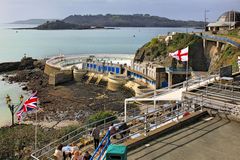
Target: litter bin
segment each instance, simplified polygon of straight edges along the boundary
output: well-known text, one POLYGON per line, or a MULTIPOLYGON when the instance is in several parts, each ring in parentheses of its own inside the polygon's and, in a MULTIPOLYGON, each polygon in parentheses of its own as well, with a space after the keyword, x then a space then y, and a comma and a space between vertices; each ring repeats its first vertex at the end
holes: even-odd
POLYGON ((122 145, 117 145, 111 144, 108 148, 106 154, 106 160, 127 160, 127 147, 122 145))

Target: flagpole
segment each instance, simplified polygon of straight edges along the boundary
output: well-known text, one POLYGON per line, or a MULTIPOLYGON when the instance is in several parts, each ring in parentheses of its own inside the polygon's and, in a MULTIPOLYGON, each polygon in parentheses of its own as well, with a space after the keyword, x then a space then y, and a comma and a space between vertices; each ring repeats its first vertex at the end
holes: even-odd
POLYGON ((188 71, 189 63, 187 59, 186 73, 186 92, 188 89, 188 71))
POLYGON ((35 132, 35 150, 37 150, 37 129, 38 125, 37 116, 37 112, 36 110, 35 117, 36 115, 36 119, 35 132))

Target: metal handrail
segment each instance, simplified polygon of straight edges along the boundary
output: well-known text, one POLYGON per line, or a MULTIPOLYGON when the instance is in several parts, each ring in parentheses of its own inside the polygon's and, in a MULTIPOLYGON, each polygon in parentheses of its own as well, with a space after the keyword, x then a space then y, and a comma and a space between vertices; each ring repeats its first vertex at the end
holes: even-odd
MULTIPOLYGON (((139 130, 133 133, 128 135, 129 136, 125 136, 125 137, 114 142, 111 143, 115 144, 119 142, 123 142, 126 139, 133 136, 134 135, 135 135, 142 132, 146 132, 146 131, 156 127, 159 126, 159 125, 169 121, 173 120, 178 117, 182 115, 183 115, 184 112, 186 112, 186 110, 183 110, 184 108, 184 106, 175 110, 172 110, 171 112, 163 114, 162 115, 157 117, 158 119, 163 120, 160 123, 160 124, 155 123, 153 126, 148 127, 144 127, 144 129, 143 130, 139 130), (171 116, 171 118, 170 119, 166 118, 165 118, 165 117, 170 114, 171 116), (171 114, 176 113, 173 115, 171 114), (166 119, 161 119, 164 118, 166 119)), ((128 129, 120 131, 112 135, 111 135, 110 139, 112 142, 112 138, 118 134, 128 131, 131 131, 131 129, 135 128, 139 126, 141 126, 137 124, 137 126, 133 126, 128 128, 128 129)), ((192 111, 201 109, 203 107, 201 106, 195 108, 194 109, 192 108, 187 108, 190 110, 187 110, 188 112, 192 112, 192 111)), ((141 125, 147 126, 148 122, 146 121, 145 123, 144 121, 141 125)), ((132 120, 125 122, 128 123, 132 121, 132 120)), ((143 115, 143 117, 147 117, 147 115, 143 115)), ((154 115, 157 113, 154 113, 156 112, 152 113, 154 115)), ((154 116, 153 120, 156 120, 154 116)), ((171 109, 170 107, 169 109, 171 109)))
POLYGON ((208 35, 204 34, 199 36, 206 39, 212 39, 218 41, 226 42, 239 48, 240 48, 240 44, 235 41, 232 40, 226 37, 222 37, 214 35, 208 35))
POLYGON ((106 143, 98 158, 96 159, 99 160, 103 154, 103 152, 106 148, 107 146, 110 142, 110 132, 108 129, 108 131, 100 143, 97 148, 94 152, 91 158, 90 159, 90 160, 94 160, 95 157, 101 147, 105 140, 106 140, 106 143))
POLYGON ((214 83, 212 84, 218 85, 224 87, 235 88, 240 89, 240 86, 233 85, 225 84, 214 83))
POLYGON ((239 99, 237 95, 236 97, 234 93, 240 93, 240 92, 234 91, 234 89, 240 89, 240 87, 232 85, 227 85, 227 84, 225 85, 217 83, 213 83, 214 85, 218 85, 216 86, 208 86, 208 83, 205 88, 206 89, 198 89, 200 88, 193 89, 199 91, 202 93, 211 95, 216 96, 216 95, 222 98, 227 98, 232 100, 236 100, 239 99), (219 91, 224 91, 230 93, 230 95, 228 94, 221 93, 212 91, 211 89, 219 91), (225 87, 223 88, 219 88, 219 86, 221 87, 225 87), (212 93, 214 94, 211 94, 212 93), (232 97, 229 97, 230 96, 232 97))
MULTIPOLYGON (((31 157, 37 160, 38 158, 43 156, 46 155, 54 150, 57 145, 61 143, 66 143, 71 140, 76 138, 77 137, 81 137, 79 136, 84 135, 90 130, 88 129, 94 126, 100 122, 102 122, 104 123, 99 126, 102 127, 105 129, 105 126, 109 125, 115 121, 118 121, 118 119, 116 119, 112 121, 106 122, 109 119, 111 119, 115 117, 118 117, 125 114, 123 113, 119 113, 119 114, 111 116, 101 120, 99 120, 95 122, 88 124, 85 125, 80 127, 58 139, 54 141, 43 147, 42 148, 35 151, 31 154, 31 157), (65 140, 66 139, 68 140, 65 140)), ((129 111, 132 112, 132 110, 134 115, 136 111, 136 109, 133 109, 129 111)), ((73 142, 75 142, 74 140, 73 142)))
POLYGON ((231 96, 233 97, 228 97, 230 96, 226 94, 223 94, 218 92, 214 92, 207 90, 207 91, 199 89, 194 89, 201 92, 202 94, 203 92, 205 96, 208 96, 209 95, 217 97, 222 98, 233 100, 240 100, 240 98, 236 97, 234 99, 234 94, 229 95, 231 96))
MULTIPOLYGON (((111 138, 118 134, 123 132, 129 130, 139 127, 146 124, 146 122, 141 123, 141 122, 137 124, 128 128, 127 130, 123 130, 112 135, 108 137, 109 139, 101 152, 100 157, 99 155, 98 160, 101 156, 102 157, 103 154, 106 148, 107 148, 111 141, 111 138)), ((163 108, 161 108, 154 111, 155 112, 145 113, 143 116, 142 114, 139 118, 138 116, 132 119, 127 121, 126 123, 128 123, 136 120, 140 118, 140 117, 144 117, 149 116, 149 117, 155 115, 157 113, 159 113, 159 111, 163 111, 163 108)), ((100 147, 105 140, 106 140, 107 134, 110 133, 108 129, 108 132, 105 136, 101 142, 99 146, 95 151, 93 155, 92 160, 93 160, 96 154, 99 150, 100 147)), ((182 108, 180 108, 176 110, 173 110, 169 113, 164 114, 159 117, 160 118, 161 118, 168 115, 178 111, 182 110, 182 108)), ((175 106, 176 105, 171 105, 171 106, 164 109, 165 110, 173 109, 175 106)), ((123 124, 121 123, 116 125, 113 127, 117 127, 123 124)), ((176 116, 179 116, 179 113, 177 113, 176 116)), ((164 119, 167 121, 169 121, 169 119, 164 119)), ((175 118, 174 116, 173 118, 175 118)))
POLYGON ((96 124, 100 123, 98 122, 103 122, 107 121, 107 120, 115 117, 116 116, 111 116, 109 117, 108 117, 104 119, 88 124, 78 128, 75 130, 54 141, 40 149, 32 153, 32 157, 36 157, 37 156, 33 156, 38 152, 40 152, 45 149, 46 149, 52 145, 58 143, 59 145, 59 142, 63 143, 65 143, 61 141, 64 141, 67 137, 67 140, 69 140, 69 136, 72 136, 70 135, 77 132, 81 132, 80 133, 73 135, 76 136, 77 136, 87 131, 80 131, 83 129, 88 128, 95 125, 96 124))
MULTIPOLYGON (((180 72, 187 72, 186 68, 182 67, 176 67, 178 68, 170 67, 166 67, 166 71, 169 72, 177 72, 175 73, 180 72)), ((188 72, 192 72, 192 68, 189 67, 188 70, 188 72)))
POLYGON ((171 89, 168 87, 163 88, 153 91, 148 92, 142 95, 133 97, 131 98, 125 99, 128 101, 138 101, 138 98, 144 98, 149 97, 147 98, 152 98, 156 96, 160 96, 154 93, 161 93, 161 95, 163 95, 173 92, 177 89, 183 88, 186 87, 187 82, 188 84, 188 88, 190 89, 194 89, 190 87, 194 87, 194 84, 195 85, 199 85, 195 87, 199 87, 206 84, 201 84, 205 82, 206 82, 207 84, 211 83, 213 83, 209 81, 214 78, 215 79, 220 76, 216 75, 210 75, 212 76, 204 77, 199 77, 182 82, 171 86, 171 89))
MULTIPOLYGON (((217 109, 220 113, 220 111, 224 111, 226 113, 235 114, 235 113, 240 111, 240 107, 239 109, 238 105, 234 104, 230 104, 225 102, 222 102, 210 99, 206 97, 202 96, 198 94, 194 94, 193 96, 195 97, 191 97, 190 100, 195 99, 194 104, 201 105, 205 107, 203 108, 215 109, 215 110, 217 109)), ((188 97, 183 98, 187 101, 189 101, 188 97)))

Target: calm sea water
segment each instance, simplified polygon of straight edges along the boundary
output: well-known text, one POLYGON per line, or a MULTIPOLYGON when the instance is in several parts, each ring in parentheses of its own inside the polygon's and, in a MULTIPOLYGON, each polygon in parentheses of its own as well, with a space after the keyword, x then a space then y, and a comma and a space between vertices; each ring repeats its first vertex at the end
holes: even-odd
POLYGON ((50 31, 30 30, 14 30, 8 28, 27 27, 34 27, 29 25, 0 25, 0 62, 7 61, 13 61, 18 60, 26 54, 35 58, 43 58, 59 54, 59 53, 67 55, 68 54, 74 55, 79 54, 134 54, 136 50, 153 38, 159 35, 165 35, 169 32, 186 32, 187 29, 189 33, 190 31, 198 31, 192 28, 185 29, 187 28, 124 28, 110 29, 88 30, 54 30, 50 31))
MULTIPOLYGON (((19 103, 19 99, 20 95, 23 95, 25 100, 29 95, 30 94, 25 91, 23 91, 21 85, 16 83, 14 84, 10 84, 6 82, 3 81, 0 81, 0 127, 6 125, 11 125, 11 115, 10 111, 7 106, 6 103, 5 98, 7 94, 9 94, 12 100, 13 105, 14 104, 18 104, 19 103)), ((0 80, 2 80, 3 77, 0 74, 0 80)))
MULTIPOLYGON (((187 28, 124 28, 110 29, 88 30, 60 30, 50 31, 28 30, 14 30, 8 28, 31 27, 35 27, 31 25, 16 25, 2 24, 0 27, 0 62, 13 61, 19 60, 26 54, 35 58, 44 58, 59 54, 59 53, 67 55, 90 54, 124 54, 133 55, 136 51, 139 48, 153 38, 159 35, 165 35, 169 32, 185 32, 200 31, 192 28, 185 29, 187 28)), ((0 80, 0 126, 10 124, 10 113, 5 104, 5 98, 6 94, 10 94, 13 100, 17 103, 18 97, 22 94, 26 95, 27 93, 21 90, 21 87, 17 84, 9 84, 0 80)))

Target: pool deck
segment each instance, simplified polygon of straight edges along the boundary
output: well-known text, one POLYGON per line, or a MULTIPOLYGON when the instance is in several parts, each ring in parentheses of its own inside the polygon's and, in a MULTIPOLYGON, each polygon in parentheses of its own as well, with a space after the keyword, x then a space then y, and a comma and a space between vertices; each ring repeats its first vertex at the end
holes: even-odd
POLYGON ((224 118, 217 117, 209 121, 205 121, 203 120, 192 125, 187 127, 165 136, 158 138, 153 141, 149 142, 149 146, 142 146, 128 153, 128 160, 177 160, 240 160, 240 123, 235 121, 231 121, 224 118))

